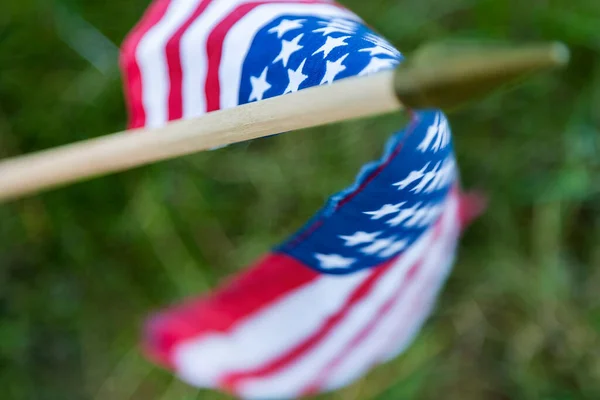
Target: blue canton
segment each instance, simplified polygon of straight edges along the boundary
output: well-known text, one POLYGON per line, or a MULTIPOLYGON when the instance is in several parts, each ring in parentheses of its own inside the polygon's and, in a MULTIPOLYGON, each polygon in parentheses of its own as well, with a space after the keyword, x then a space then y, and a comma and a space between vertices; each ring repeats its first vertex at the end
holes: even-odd
POLYGON ((310 16, 282 16, 264 27, 256 35, 243 64, 239 98, 239 105, 281 95, 309 87, 333 82, 347 77, 366 75, 397 66, 402 58, 399 52, 386 41, 358 22, 346 19, 327 19, 310 16))
MULTIPOLYGON (((347 274, 381 265, 400 255, 438 221, 443 211, 450 190, 457 178, 450 128, 444 114, 435 110, 417 112, 411 125, 391 138, 381 159, 365 166, 353 186, 331 197, 325 207, 295 235, 275 250, 288 254, 308 266, 326 274, 347 274)), ((257 32, 243 66, 239 97, 240 104, 256 101, 297 91, 308 87, 330 83, 347 77, 366 75, 397 66, 402 59, 402 55, 387 42, 360 23, 345 19, 327 19, 310 16, 281 16, 257 32)))
POLYGON ((419 112, 410 126, 392 137, 389 141, 384 156, 378 161, 364 167, 354 185, 346 190, 330 198, 326 206, 293 237, 277 249, 288 254, 320 272, 331 274, 346 274, 378 266, 400 255, 438 221, 446 205, 449 192, 457 179, 457 170, 453 152, 450 129, 443 113, 434 110, 419 112))

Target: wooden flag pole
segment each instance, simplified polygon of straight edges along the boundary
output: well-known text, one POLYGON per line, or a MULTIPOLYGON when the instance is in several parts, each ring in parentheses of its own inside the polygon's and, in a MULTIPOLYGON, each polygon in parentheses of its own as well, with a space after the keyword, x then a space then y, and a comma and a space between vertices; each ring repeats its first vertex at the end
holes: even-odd
POLYGON ((0 201, 13 199, 89 178, 116 172, 221 146, 280 133, 353 119, 394 112, 406 108, 445 108, 486 92, 500 85, 532 71, 567 64, 568 52, 563 45, 553 44, 519 48, 479 49, 475 51, 456 51, 443 53, 443 58, 433 56, 434 52, 422 51, 396 69, 368 76, 348 78, 329 85, 310 88, 289 94, 207 114, 195 119, 174 121, 158 129, 142 129, 120 132, 11 159, 0 162, 0 201))
POLYGON ((120 132, 5 161, 0 163, 0 200, 13 198, 82 179, 119 171, 224 145, 314 126, 399 110, 401 106, 394 93, 393 86, 394 72, 390 71, 363 78, 351 78, 332 85, 311 88, 286 95, 206 114, 196 119, 175 121, 157 129, 135 130, 120 132))

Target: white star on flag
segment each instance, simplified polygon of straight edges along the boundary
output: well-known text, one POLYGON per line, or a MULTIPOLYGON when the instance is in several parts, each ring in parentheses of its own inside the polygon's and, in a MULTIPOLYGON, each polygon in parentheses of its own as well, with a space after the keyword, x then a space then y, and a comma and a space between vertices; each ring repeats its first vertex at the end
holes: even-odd
POLYGON ((344 36, 336 38, 331 37, 327 37, 326 42, 317 50, 313 54, 313 56, 321 52, 325 53, 324 54, 323 58, 327 58, 331 51, 332 51, 336 48, 349 45, 345 42, 351 36, 344 36))
POLYGON ((442 162, 438 162, 432 170, 424 174, 420 181, 418 185, 414 187, 414 188, 410 190, 415 193, 421 193, 426 187, 435 177, 438 173, 441 163, 442 162))
POLYGON ((398 63, 398 61, 391 59, 372 58, 369 63, 358 75, 361 76, 367 75, 378 72, 384 69, 388 69, 388 68, 392 67, 398 63))
POLYGON ((344 60, 348 57, 348 53, 336 61, 334 62, 326 61, 326 72, 320 84, 322 85, 326 83, 331 84, 339 73, 343 72, 347 68, 343 64, 344 60))
POLYGON ((402 209, 397 216, 390 220, 385 223, 387 224, 394 227, 400 225, 405 221, 410 218, 412 218, 420 207, 421 207, 422 203, 416 203, 412 208, 402 209))
POLYGON ((373 220, 377 220, 382 218, 390 214, 396 213, 401 210, 399 209, 406 203, 402 202, 404 203, 394 204, 396 205, 388 204, 384 205, 382 208, 376 211, 364 212, 364 214, 371 215, 371 219, 373 220))
POLYGON ((357 232, 351 236, 340 236, 340 238, 346 241, 346 246, 352 247, 361 244, 370 243, 377 238, 377 236, 381 234, 381 232, 375 232, 371 233, 363 232, 357 232))
POLYGON ((450 134, 448 122, 442 115, 440 119, 440 113, 436 113, 435 122, 428 129, 424 139, 417 148, 423 153, 429 150, 430 146, 432 151, 436 152, 441 149, 445 148, 450 142, 450 134))
POLYGON ((431 207, 424 207, 419 209, 414 213, 414 215, 403 225, 406 227, 414 227, 416 226, 424 220, 426 220, 430 214, 432 210, 435 210, 431 207))
POLYGON ((306 62, 306 58, 296 70, 288 69, 288 74, 289 82, 283 94, 285 94, 293 92, 298 91, 299 87, 309 76, 303 74, 302 71, 306 62))
POLYGON ((433 140, 437 135, 439 130, 439 115, 436 114, 435 121, 427 130, 425 137, 418 147, 417 148, 422 152, 426 152, 431 144, 433 140))
POLYGON ((440 189, 450 184, 451 181, 455 178, 456 172, 456 166, 455 162, 453 158, 450 158, 445 161, 441 168, 437 173, 435 177, 431 183, 425 191, 426 193, 430 193, 438 189, 440 189))
POLYGON ((361 252, 365 254, 372 255, 376 254, 383 250, 387 249, 389 246, 393 244, 396 238, 392 236, 392 238, 383 239, 379 239, 369 246, 361 250, 361 252))
POLYGON ((396 57, 401 55, 399 51, 392 46, 388 41, 378 36, 371 33, 367 33, 364 37, 364 39, 372 43, 377 46, 384 48, 391 52, 396 57))
POLYGON ((341 19, 334 19, 326 23, 322 22, 319 24, 325 24, 326 26, 322 28, 319 28, 313 31, 315 33, 322 33, 323 37, 334 33, 354 34, 357 28, 357 24, 352 21, 341 19))
POLYGON ((269 90, 271 86, 267 81, 267 76, 268 68, 267 66, 259 77, 250 77, 252 88, 252 92, 249 98, 249 101, 262 100, 265 92, 269 90))
POLYGON ((411 171, 407 177, 401 181, 400 181, 396 183, 392 185, 394 186, 398 186, 398 190, 402 190, 404 189, 416 181, 422 178, 430 164, 431 163, 427 163, 421 170, 417 171, 411 171))
POLYGON ((427 226, 427 225, 432 223, 439 218, 439 217, 443 211, 443 204, 437 204, 435 205, 427 208, 426 212, 424 216, 421 221, 420 226, 427 226))
POLYGON ((326 269, 339 268, 347 268, 351 266, 356 260, 352 258, 345 258, 337 254, 328 254, 330 255, 322 254, 315 254, 315 258, 316 257, 320 263, 321 267, 326 269))
POLYGON ((431 206, 422 208, 416 211, 412 218, 406 222, 405 227, 426 226, 437 219, 443 210, 443 205, 438 204, 431 206))
POLYGON ((393 256, 403 250, 408 246, 408 241, 406 240, 398 240, 400 241, 396 241, 384 250, 379 254, 379 257, 383 258, 387 258, 393 256))
POLYGON ((297 29, 302 27, 302 23, 307 21, 304 19, 297 20, 293 20, 283 19, 278 26, 272 28, 267 32, 272 33, 277 33, 277 36, 280 40, 283 36, 283 35, 289 31, 297 29))
POLYGON ((450 134, 449 129, 448 122, 445 118, 441 118, 438 130, 439 132, 437 136, 436 141, 432 149, 436 152, 441 149, 445 148, 450 142, 450 134))
POLYGON ((376 45, 376 46, 359 50, 359 52, 369 52, 369 55, 372 56, 381 55, 396 56, 396 54, 390 50, 379 45, 376 45))
POLYGON ((284 67, 286 67, 292 54, 303 48, 303 46, 299 45, 299 41, 303 38, 304 34, 297 35, 292 41, 282 40, 282 47, 281 51, 278 55, 273 62, 273 65, 279 61, 283 62, 284 67))

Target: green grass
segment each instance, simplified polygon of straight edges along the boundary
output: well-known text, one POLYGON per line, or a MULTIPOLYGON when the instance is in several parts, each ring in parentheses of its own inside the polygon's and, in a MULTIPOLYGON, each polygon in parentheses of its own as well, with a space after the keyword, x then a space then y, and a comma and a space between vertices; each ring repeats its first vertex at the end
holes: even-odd
MULTIPOLYGON (((563 40, 572 48, 573 62, 568 70, 537 76, 510 92, 498 93, 450 115, 464 186, 484 188, 492 198, 488 211, 465 235, 455 269, 428 324, 409 352, 347 389, 322 398, 340 400, 453 399, 532 400, 600 399, 600 29, 600 3, 596 0, 481 0, 346 0, 346 4, 407 53, 429 40, 468 38, 515 41, 563 40)), ((135 349, 139 326, 148 311, 209 288, 255 259, 295 230, 319 208, 328 195, 348 185, 364 162, 378 158, 387 135, 400 127, 400 118, 391 116, 288 134, 149 166, 0 206, 0 399, 191 399, 225 399, 221 394, 191 389, 144 361, 135 349)), ((0 157, 12 156, 123 129, 126 119, 114 49, 102 41, 86 47, 101 72, 66 43, 80 38, 78 14, 118 45, 140 16, 148 1, 61 1, 5 0, 0 7, 0 157)))

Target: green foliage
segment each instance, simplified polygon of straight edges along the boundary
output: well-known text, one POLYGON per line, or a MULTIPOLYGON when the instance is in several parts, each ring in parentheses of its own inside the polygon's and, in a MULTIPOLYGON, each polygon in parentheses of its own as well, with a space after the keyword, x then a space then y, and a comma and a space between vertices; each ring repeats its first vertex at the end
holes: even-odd
MULTIPOLYGON (((322 399, 518 399, 600 399, 600 215, 600 3, 595 0, 508 1, 504 0, 347 0, 343 2, 407 53, 423 42, 442 39, 497 39, 514 41, 563 40, 573 49, 573 65, 566 71, 536 76, 511 92, 499 93, 450 115, 465 187, 483 187, 491 197, 489 211, 467 231, 454 272, 426 329, 405 355, 378 369, 352 387, 322 399)), ((212 152, 199 154, 103 178, 0 206, 0 399, 226 399, 218 393, 191 389, 141 359, 136 347, 139 325, 148 311, 212 287, 294 231, 320 207, 328 195, 350 184, 362 163, 377 158, 388 133, 400 127, 398 116, 342 124, 273 137, 212 152)), ((126 117, 117 67, 116 48, 93 33, 93 26, 117 46, 145 9, 148 0, 110 1, 65 0, 61 1, 4 0, 0 8, 0 157, 20 154, 124 129, 126 117)))

